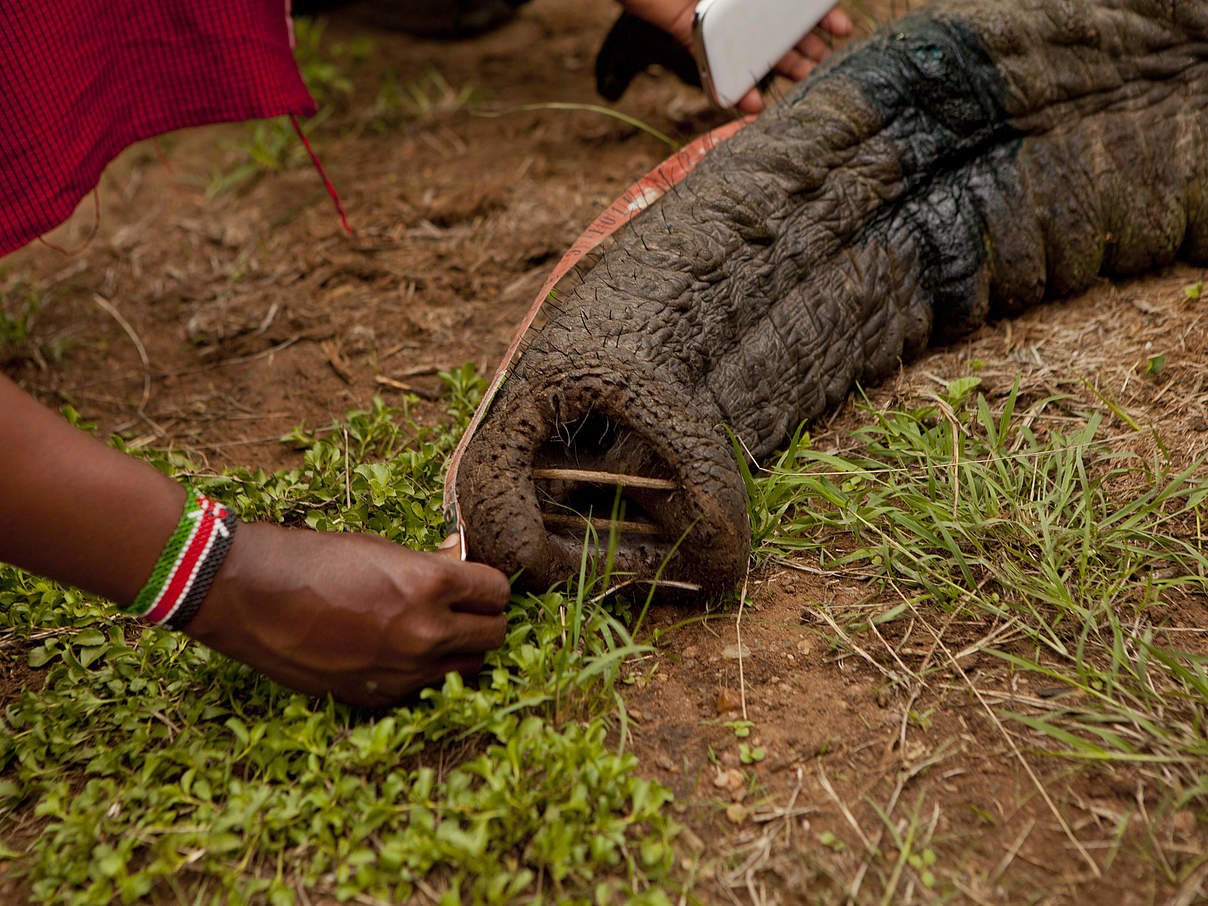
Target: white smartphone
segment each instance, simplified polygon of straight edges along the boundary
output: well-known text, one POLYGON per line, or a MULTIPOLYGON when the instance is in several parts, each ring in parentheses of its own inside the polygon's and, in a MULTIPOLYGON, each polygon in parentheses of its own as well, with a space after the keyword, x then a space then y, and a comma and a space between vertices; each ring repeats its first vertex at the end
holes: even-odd
POLYGON ((695 9, 693 32, 697 60, 705 88, 721 107, 732 107, 769 72, 779 59, 816 26, 835 4, 835 0, 700 0, 695 9))

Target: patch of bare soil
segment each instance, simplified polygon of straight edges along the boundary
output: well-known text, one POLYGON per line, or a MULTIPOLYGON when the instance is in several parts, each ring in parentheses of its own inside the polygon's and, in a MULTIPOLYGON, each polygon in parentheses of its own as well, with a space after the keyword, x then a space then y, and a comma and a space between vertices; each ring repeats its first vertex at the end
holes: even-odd
MULTIPOLYGON (((436 371, 472 360, 493 368, 548 270, 591 218, 670 150, 637 128, 592 113, 543 110, 485 118, 457 99, 463 87, 487 94, 496 108, 557 100, 596 103, 591 63, 616 9, 564 0, 536 0, 500 31, 456 44, 425 41, 378 29, 364 6, 330 18, 329 42, 371 35, 376 53, 347 71, 356 88, 312 138, 357 232, 346 237, 315 171, 303 161, 211 197, 206 189, 245 162, 246 125, 191 130, 131 148, 106 171, 99 188, 100 226, 92 240, 93 199, 48 239, 77 253, 65 256, 37 243, 3 261, 0 290, 27 283, 39 298, 29 337, 0 367, 48 405, 71 404, 106 432, 119 430, 139 444, 189 449, 215 467, 292 465, 294 455, 275 440, 301 422, 316 426, 379 395, 397 401, 400 383, 433 398, 436 371), (421 112, 384 123, 374 111, 384 80, 420 85, 434 66, 451 89, 421 112)), ((989 709, 1040 694, 1034 682, 979 652, 907 691, 885 679, 900 663, 921 675, 944 656, 921 626, 840 646, 819 605, 858 605, 882 593, 855 579, 824 575, 805 561, 753 574, 740 620, 734 609, 672 628, 700 614, 678 606, 656 609, 652 626, 663 630, 656 657, 636 665, 628 697, 642 771, 672 787, 683 824, 683 867, 705 902, 930 902, 941 895, 921 884, 919 867, 893 875, 905 834, 920 842, 916 857, 958 879, 943 895, 967 903, 1205 903, 1205 825, 1170 806, 1169 793, 1121 766, 1093 768, 1042 757, 1017 730, 1006 730, 989 709), (733 725, 746 719, 754 726, 740 739, 733 725)), ((1205 274, 1180 267, 1117 285, 1104 280, 1086 294, 986 327, 957 345, 935 351, 868 393, 875 408, 908 402, 977 366, 988 396, 1001 399, 1019 376, 1025 399, 1069 393, 1072 409, 1101 411, 1118 447, 1188 465, 1208 452, 1208 303, 1189 301, 1182 289, 1205 274), (1160 374, 1146 374, 1149 359, 1166 356, 1160 374), (1131 428, 1104 400, 1145 427, 1131 428)), ((642 77, 619 108, 683 141, 725 120, 694 92, 659 74, 642 77)), ((1189 598, 1165 602, 1167 625, 1180 647, 1204 651, 1205 602, 1189 598)), ((849 402, 816 431, 816 447, 844 450, 846 432, 866 418, 849 402)), ((15 693, 27 676, 10 665, 0 684, 0 704, 15 693)), ((954 653, 977 636, 956 628, 944 640, 954 653)), ((444 418, 440 402, 426 402, 415 413, 423 420, 444 418)))
MULTIPOLYGON (((1192 811, 1172 809, 1168 792, 1119 767, 1082 767, 1037 756, 1033 745, 989 709, 1021 711, 1052 690, 981 652, 957 657, 964 674, 942 670, 908 691, 888 679, 899 664, 923 676, 946 657, 919 624, 912 636, 863 634, 853 648, 835 643, 836 629, 823 621, 822 609, 871 602, 877 594, 859 582, 814 574, 807 569, 775 570, 754 581, 740 620, 735 611, 663 635, 656 661, 637 673, 629 700, 636 723, 633 747, 646 771, 672 788, 686 831, 681 841, 685 869, 700 876, 718 902, 797 903, 879 902, 928 903, 946 896, 961 903, 1204 903, 1202 864, 1208 836, 1192 811), (930 891, 914 877, 891 874, 910 837, 918 855, 932 859, 948 882, 930 891), (733 728, 751 723, 750 736, 739 739, 733 728), (762 761, 746 763, 754 750, 762 750, 762 761)), ((943 644, 954 653, 978 638, 949 626, 943 644)), ((690 612, 657 613, 656 628, 692 618, 690 612)))

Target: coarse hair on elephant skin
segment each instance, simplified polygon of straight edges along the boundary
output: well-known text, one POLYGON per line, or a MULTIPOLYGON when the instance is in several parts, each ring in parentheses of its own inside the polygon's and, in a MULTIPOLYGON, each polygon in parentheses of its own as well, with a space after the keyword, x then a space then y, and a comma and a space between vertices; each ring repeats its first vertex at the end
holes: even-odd
POLYGON ((996 317, 1087 287, 1099 274, 1129 275, 1183 259, 1208 265, 1208 3, 1203 0, 968 0, 923 6, 831 59, 779 103, 709 153, 684 179, 619 231, 574 289, 551 300, 462 456, 460 499, 469 553, 543 588, 578 567, 589 513, 607 519, 619 494, 625 509, 615 565, 630 575, 693 582, 708 593, 733 587, 742 577, 750 550, 745 493, 729 432, 754 461, 771 453, 795 426, 840 402, 856 382, 873 382, 925 348, 996 317), (584 481, 567 475, 589 471, 665 479, 660 489, 584 481))

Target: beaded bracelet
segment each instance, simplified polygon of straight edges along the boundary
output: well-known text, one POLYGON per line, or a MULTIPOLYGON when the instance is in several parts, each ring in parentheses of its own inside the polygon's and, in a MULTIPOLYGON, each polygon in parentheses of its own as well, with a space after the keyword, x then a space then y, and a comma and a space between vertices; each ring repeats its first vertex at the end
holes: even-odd
POLYGON ((223 505, 189 488, 181 518, 154 567, 149 579, 127 612, 175 630, 183 629, 198 611, 232 542, 237 520, 223 505))

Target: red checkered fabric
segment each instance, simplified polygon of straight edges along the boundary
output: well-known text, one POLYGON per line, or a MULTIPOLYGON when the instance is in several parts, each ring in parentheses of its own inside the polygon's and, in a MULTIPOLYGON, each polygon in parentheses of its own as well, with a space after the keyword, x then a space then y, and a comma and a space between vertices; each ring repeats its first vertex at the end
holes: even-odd
POLYGON ((0 255, 16 249, 65 220, 96 183, 106 164, 132 142, 183 127, 292 114, 313 115, 315 106, 299 74, 290 47, 286 0, 0 0, 0 255))

